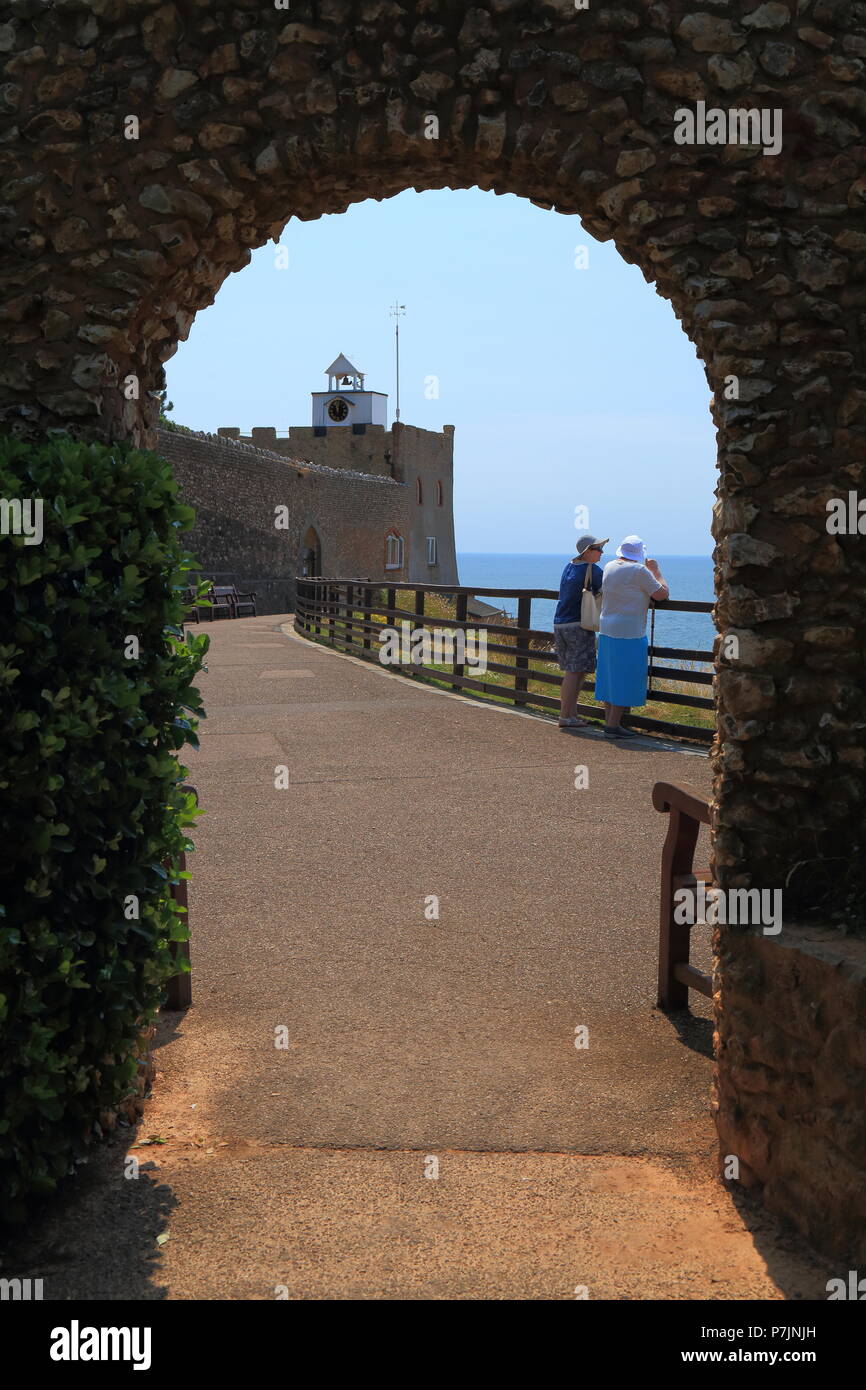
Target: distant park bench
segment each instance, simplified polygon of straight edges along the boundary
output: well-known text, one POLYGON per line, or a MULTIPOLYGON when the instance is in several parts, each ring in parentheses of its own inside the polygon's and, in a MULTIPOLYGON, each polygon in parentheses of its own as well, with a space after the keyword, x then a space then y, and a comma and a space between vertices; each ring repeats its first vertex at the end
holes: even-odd
POLYGON ((203 597, 209 601, 209 607, 191 587, 184 590, 183 598, 185 606, 185 621, 198 622, 202 620, 202 615, 212 622, 216 618, 235 618, 247 616, 257 616, 255 591, 240 593, 235 586, 216 586, 211 584, 203 597))
POLYGON ((658 1006, 666 1011, 687 1007, 689 988, 712 998, 712 977, 689 964, 691 924, 675 921, 675 893, 682 888, 696 890, 698 882, 713 883, 710 869, 693 870, 693 857, 701 824, 710 825, 710 805, 704 797, 679 785, 659 782, 653 787, 652 800, 654 808, 669 815, 668 829, 662 853, 658 985, 658 1006))

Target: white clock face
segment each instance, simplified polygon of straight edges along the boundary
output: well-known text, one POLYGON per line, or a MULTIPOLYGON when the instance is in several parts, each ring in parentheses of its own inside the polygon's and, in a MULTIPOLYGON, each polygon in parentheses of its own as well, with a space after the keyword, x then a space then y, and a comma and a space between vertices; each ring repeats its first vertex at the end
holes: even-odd
POLYGON ((331 400, 328 405, 328 414, 330 419, 336 422, 342 422, 347 418, 349 411, 348 403, 343 399, 338 397, 331 400))

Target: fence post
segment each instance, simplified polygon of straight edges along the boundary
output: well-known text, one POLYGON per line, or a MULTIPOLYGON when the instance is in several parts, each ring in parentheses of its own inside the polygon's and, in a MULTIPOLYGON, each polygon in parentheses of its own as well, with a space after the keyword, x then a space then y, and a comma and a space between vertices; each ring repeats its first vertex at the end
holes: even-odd
MULTIPOLYGON (((370 612, 363 613, 363 623, 362 627, 363 637, 363 650, 367 651, 371 650, 370 624, 372 616, 370 612)), ((365 587, 362 592, 362 599, 364 608, 368 610, 372 608, 372 589, 365 587)))
POLYGON ((300 626, 301 631, 308 636, 308 612, 309 586, 304 578, 296 581, 296 627, 300 626))
MULTIPOLYGON (((416 589, 414 609, 416 621, 415 624, 415 629, 425 629, 424 619, 426 591, 422 589, 416 589)), ((422 648, 422 660, 413 663, 419 670, 423 668, 423 646, 422 648)))
MULTIPOLYGON (((531 595, 523 594, 518 599, 518 607, 517 622, 518 632, 515 640, 518 647, 524 645, 528 646, 529 638, 524 643, 521 639, 522 632, 529 629, 531 624, 531 595)), ((526 704, 528 681, 528 675, 522 674, 515 676, 514 699, 514 704, 526 704)), ((521 671, 528 671, 529 663, 529 657, 516 656, 515 664, 521 671)))
MULTIPOLYGON (((465 633, 469 595, 464 592, 457 595, 456 606, 456 620, 463 625, 459 630, 463 635, 463 649, 465 653, 465 633)), ((466 665, 462 662, 454 662, 452 674, 461 679, 464 675, 466 665)), ((452 690, 461 691, 463 686, 456 682, 452 684, 452 690)))
POLYGON ((347 647, 351 647, 353 640, 353 631, 352 612, 354 600, 354 584, 346 584, 346 599, 345 620, 344 641, 347 647))

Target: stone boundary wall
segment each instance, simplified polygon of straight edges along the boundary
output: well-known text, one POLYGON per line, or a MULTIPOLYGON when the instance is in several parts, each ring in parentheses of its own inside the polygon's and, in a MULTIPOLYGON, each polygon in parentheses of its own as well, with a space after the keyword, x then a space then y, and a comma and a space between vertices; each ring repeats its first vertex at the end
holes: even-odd
POLYGON ((170 463, 185 500, 196 509, 196 523, 186 542, 200 562, 202 575, 256 593, 259 613, 292 612, 295 605, 295 576, 300 570, 303 538, 311 525, 320 536, 323 573, 383 579, 385 535, 392 525, 403 535, 407 562, 409 550, 408 489, 394 480, 293 460, 246 443, 209 434, 158 429, 157 449, 170 463), (275 528, 275 507, 288 507, 288 529, 275 528))
POLYGON ((717 931, 716 1060, 712 1103, 720 1140, 720 1171, 724 1172, 726 1155, 737 1155, 743 1186, 761 1189, 765 1205, 790 1220, 816 1248, 844 1260, 866 1264, 866 988, 866 942, 819 926, 789 925, 776 938, 717 931))

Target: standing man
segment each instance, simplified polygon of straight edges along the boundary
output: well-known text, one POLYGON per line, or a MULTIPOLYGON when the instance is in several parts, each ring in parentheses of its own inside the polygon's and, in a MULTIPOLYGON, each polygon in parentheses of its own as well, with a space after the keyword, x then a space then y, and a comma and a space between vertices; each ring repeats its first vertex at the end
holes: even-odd
POLYGON ((554 618, 554 638, 557 661, 563 672, 559 729, 565 729, 585 726, 588 721, 576 715, 577 700, 587 675, 596 669, 596 633, 582 627, 580 622, 583 591, 589 565, 591 569, 588 586, 593 595, 601 592, 603 573, 599 563, 607 540, 584 534, 578 538, 575 558, 566 565, 561 577, 558 602, 554 618))

